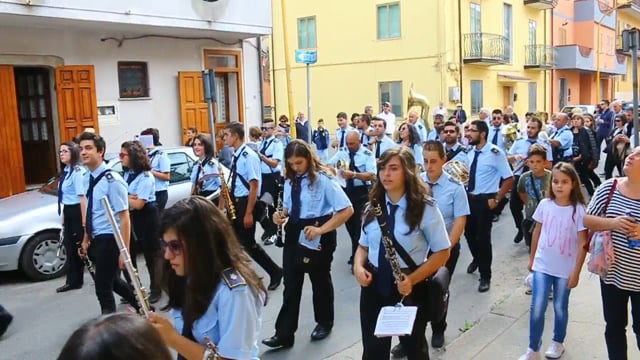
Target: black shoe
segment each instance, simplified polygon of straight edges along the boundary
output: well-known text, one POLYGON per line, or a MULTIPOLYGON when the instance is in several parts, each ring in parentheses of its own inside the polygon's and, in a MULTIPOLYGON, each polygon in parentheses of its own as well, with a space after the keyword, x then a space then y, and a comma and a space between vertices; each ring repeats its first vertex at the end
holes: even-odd
POLYGON ((293 346, 294 344, 294 339, 293 337, 285 339, 281 338, 276 335, 273 336, 262 340, 262 343, 267 346, 273 348, 289 348, 293 346))
POLYGON ((402 358, 406 357, 406 353, 402 345, 402 344, 399 343, 391 349, 391 355, 395 358, 402 358))
POLYGON ((521 242, 523 239, 523 233, 521 229, 519 229, 516 235, 513 240, 516 244, 521 242))
POLYGON ((151 290, 149 297, 149 299, 148 299, 151 304, 153 304, 157 303, 160 299, 162 295, 162 294, 161 290, 151 290))
POLYGON ((318 323, 311 334, 311 340, 321 340, 326 338, 331 332, 332 328, 328 327, 319 324, 318 323))
POLYGON ((129 304, 129 303, 125 298, 121 297, 120 300, 120 304, 129 304))
POLYGON ((431 342, 432 347, 437 349, 438 348, 442 348, 444 345, 445 339, 444 332, 437 331, 439 332, 434 331, 432 335, 431 342))
POLYGON ((492 217, 492 222, 498 222, 499 220, 499 215, 497 214, 493 214, 492 217))
POLYGON ((261 241, 265 241, 276 235, 277 229, 276 227, 275 229, 271 229, 265 230, 265 231, 261 237, 261 241))
POLYGON ((273 245, 274 243, 273 237, 275 236, 270 236, 272 237, 269 237, 263 240, 263 244, 266 246, 273 245))
POLYGON ((56 289, 57 294, 58 293, 62 293, 68 291, 82 288, 82 285, 72 285, 66 284, 56 289))
POLYGON ((0 313, 0 336, 1 338, 6 331, 8 327, 11 323, 13 319, 12 315, 5 311, 2 313, 0 313))
POLYGON ((280 269, 278 273, 275 275, 271 276, 270 282, 268 288, 269 292, 277 289, 281 283, 282 282, 283 274, 282 269, 280 269))
POLYGON ((348 265, 353 265, 353 257, 350 257, 348 261, 347 262, 348 265))
POLYGON ((485 292, 487 292, 490 288, 490 280, 482 279, 480 279, 480 283, 478 287, 478 291, 482 293, 485 292))
POLYGON ((280 236, 276 235, 275 244, 275 246, 280 248, 284 247, 284 244, 282 236, 280 236))
POLYGON ((467 273, 470 274, 474 273, 478 268, 478 265, 474 262, 473 261, 468 265, 467 269, 467 273))

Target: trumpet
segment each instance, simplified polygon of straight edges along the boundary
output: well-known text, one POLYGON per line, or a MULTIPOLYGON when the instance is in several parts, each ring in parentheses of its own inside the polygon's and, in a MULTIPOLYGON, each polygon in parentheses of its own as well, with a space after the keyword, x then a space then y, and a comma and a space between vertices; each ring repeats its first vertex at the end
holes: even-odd
POLYGON ((464 163, 460 161, 456 160, 450 160, 444 164, 442 169, 444 173, 450 176, 465 186, 468 182, 470 177, 470 172, 468 166, 464 163))
POLYGON ((126 269, 130 276, 136 298, 140 307, 139 312, 147 318, 151 311, 151 307, 146 289, 142 285, 137 271, 133 265, 130 254, 118 227, 108 199, 106 196, 102 199, 105 212, 113 230, 115 239, 120 251, 120 256, 122 256, 126 269))
POLYGON ((221 185, 221 190, 220 195, 225 203, 229 218, 232 220, 236 220, 236 213, 234 205, 232 201, 229 188, 226 182, 221 164, 218 164, 218 171, 220 175, 221 185))

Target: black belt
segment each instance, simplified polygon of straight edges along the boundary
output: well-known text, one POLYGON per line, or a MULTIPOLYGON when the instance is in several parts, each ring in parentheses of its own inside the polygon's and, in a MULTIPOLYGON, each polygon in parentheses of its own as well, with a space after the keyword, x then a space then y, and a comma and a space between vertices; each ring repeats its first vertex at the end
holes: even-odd
POLYGON ((326 215, 314 218, 302 219, 300 219, 294 223, 298 227, 303 228, 307 226, 320 226, 328 221, 333 215, 329 214, 330 215, 326 215))
POLYGON ((202 190, 197 194, 204 197, 206 197, 212 194, 218 190, 218 189, 214 190, 202 190))
MULTIPOLYGON (((378 271, 378 267, 374 266, 371 262, 367 262, 367 263, 365 266, 365 268, 373 274, 375 275, 378 271)), ((401 271, 405 274, 410 274, 411 272, 412 271, 408 268, 401 268, 401 271)), ((383 250, 385 249, 381 249, 378 251, 383 250)))
POLYGON ((493 193, 477 194, 478 195, 469 193, 468 196, 469 199, 474 200, 482 200, 482 199, 486 200, 497 197, 497 193, 493 193))
POLYGON ((165 189, 166 190, 159 190, 155 192, 156 194, 161 193, 169 191, 165 189))
POLYGON ((70 209, 78 207, 80 207, 80 203, 76 204, 63 204, 64 206, 64 208, 68 208, 70 209))

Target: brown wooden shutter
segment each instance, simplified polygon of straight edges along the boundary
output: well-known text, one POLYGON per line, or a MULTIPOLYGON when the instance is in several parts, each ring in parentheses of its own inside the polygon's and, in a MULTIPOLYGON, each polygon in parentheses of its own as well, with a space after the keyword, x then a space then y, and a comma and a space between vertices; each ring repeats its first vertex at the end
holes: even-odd
POLYGON ((71 66, 63 66, 56 68, 56 85, 57 99, 60 127, 60 138, 61 142, 70 141, 86 128, 93 128, 99 134, 94 68, 93 65, 75 65, 71 66))
POLYGON ((188 72, 178 72, 180 98, 181 126, 183 131, 182 138, 183 145, 186 141, 185 133, 187 128, 192 127, 196 127, 199 133, 211 133, 208 121, 208 106, 204 99, 202 80, 202 73, 198 71, 188 72))
POLYGON ((12 66, 0 66, 0 105, 0 144, 0 162, 3 168, 0 172, 0 197, 5 197, 26 191, 23 160, 16 91, 14 72, 12 66))

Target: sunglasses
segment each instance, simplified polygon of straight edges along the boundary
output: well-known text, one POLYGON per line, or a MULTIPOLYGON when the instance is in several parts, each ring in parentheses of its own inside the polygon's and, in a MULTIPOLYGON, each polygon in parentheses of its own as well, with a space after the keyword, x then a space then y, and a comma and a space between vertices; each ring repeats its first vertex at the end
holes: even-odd
POLYGON ((163 241, 161 242, 163 249, 164 252, 168 249, 171 254, 175 256, 178 256, 182 254, 183 246, 182 248, 182 243, 178 240, 171 240, 167 242, 163 241))
POLYGON ((502 118, 498 116, 494 116, 493 118, 494 120, 501 119, 502 119, 502 118))
POLYGON ((128 153, 124 153, 122 152, 120 153, 119 154, 119 158, 122 159, 130 155, 128 153))
POLYGON ((446 134, 453 134, 457 132, 454 130, 444 130, 443 132, 446 134))
POLYGON ((620 120, 615 120, 616 124, 617 123, 623 122, 620 120))
POLYGON ((272 127, 261 127, 261 130, 264 131, 268 131, 274 128, 272 127))

